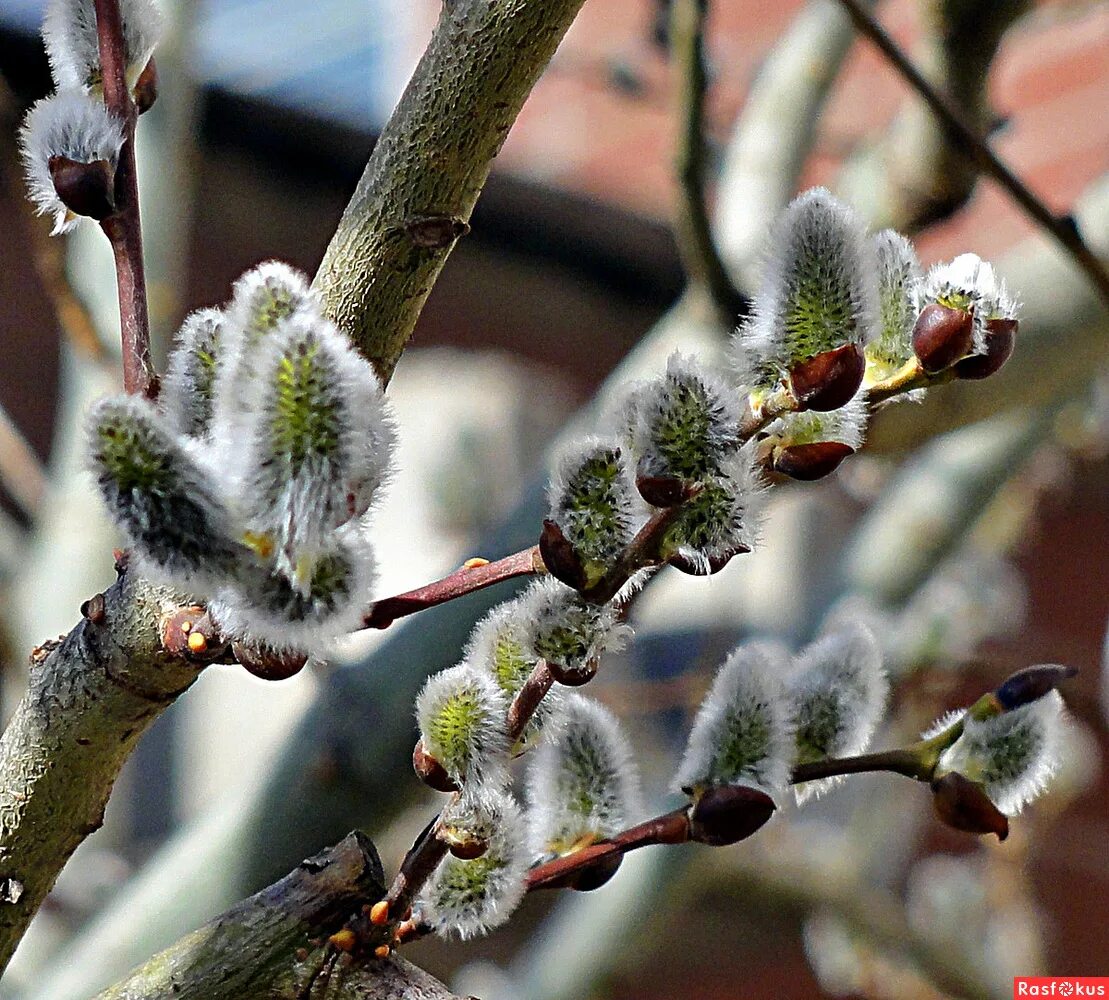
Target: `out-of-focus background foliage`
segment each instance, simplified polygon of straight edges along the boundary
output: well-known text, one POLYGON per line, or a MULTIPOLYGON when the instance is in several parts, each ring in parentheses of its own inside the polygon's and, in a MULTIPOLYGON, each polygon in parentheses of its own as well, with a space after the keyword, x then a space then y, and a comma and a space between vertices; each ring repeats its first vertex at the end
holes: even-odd
MULTIPOLYGON (((790 807, 757 839, 728 851, 659 849, 629 860, 616 880, 595 896, 532 899, 509 928, 476 945, 419 944, 411 957, 486 1000, 577 998, 917 997, 1010 995, 1013 974, 1109 974, 1109 793, 1101 661, 1109 599, 1109 408, 1102 369, 1048 408, 1013 406, 1003 418, 929 442, 934 408, 899 420, 921 449, 859 456, 821 485, 776 490, 764 551, 709 580, 664 575, 637 607, 638 641, 604 670, 595 691, 632 726, 650 791, 660 800, 691 708, 726 649, 742 634, 773 632, 800 644, 846 594, 863 595, 889 648, 895 708, 881 741, 899 740, 1029 662, 1062 661, 1083 670, 1070 691, 1073 753, 1056 790, 1020 820, 1004 846, 956 836, 933 823, 924 791, 894 777, 864 776, 801 814, 790 807)), ((650 0, 590 0, 511 134, 465 238, 438 283, 391 389, 402 426, 399 474, 377 525, 385 593, 417 586, 474 553, 493 557, 531 540, 541 515, 535 505, 545 446, 678 297, 683 281, 669 225, 676 201, 670 73, 650 0)), ((214 667, 144 740, 113 795, 107 822, 71 862, 0 987, 2 998, 80 998, 357 823, 373 832, 390 867, 430 810, 408 767, 411 699, 422 677, 456 658, 468 627, 488 603, 484 595, 350 644, 349 661, 267 685, 234 668, 214 667)), ((373 142, 438 16, 434 0, 213 0, 168 4, 174 33, 159 57, 161 97, 138 139, 153 313, 162 348, 187 309, 224 299, 235 276, 257 260, 275 256, 314 271, 373 142)), ((71 626, 81 601, 110 581, 113 539, 79 470, 81 411, 116 383, 114 292, 106 249, 95 230, 51 244, 24 204, 13 139, 22 108, 48 89, 38 0, 0 0, 0 403, 7 416, 0 440, 0 659, 6 708, 20 695, 28 650, 71 626), (21 462, 13 427, 48 466, 44 482, 21 462)), ((1109 169, 1109 5, 1063 0, 1030 6, 1006 33, 988 77, 996 147, 1054 211, 1065 212, 1109 169)), ((712 76, 708 116, 711 171, 721 168, 760 67, 803 9, 798 3, 715 0, 707 43, 712 76)), ((873 50, 857 42, 848 53, 797 181, 836 185, 904 107, 909 92, 873 50)), ((1002 261, 1034 235, 1000 190, 982 181, 964 206, 916 239, 925 264, 969 249, 1002 261)), ((942 4, 897 0, 881 5, 881 20, 911 51, 942 4)), ((744 222, 742 202, 720 213, 722 243, 744 222)), ((1037 314, 1071 307, 1037 282, 1037 314)), ((1085 333, 1108 337, 1104 311, 1085 333)))

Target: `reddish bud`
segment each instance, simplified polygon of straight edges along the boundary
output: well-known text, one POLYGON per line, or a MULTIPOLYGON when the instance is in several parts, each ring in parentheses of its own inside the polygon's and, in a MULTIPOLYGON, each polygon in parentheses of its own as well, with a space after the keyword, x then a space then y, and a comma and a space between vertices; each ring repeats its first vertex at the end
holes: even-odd
POLYGON ((92 218, 99 221, 105 219, 115 211, 114 188, 114 169, 107 160, 97 160, 87 163, 72 160, 62 156, 51 156, 48 161, 48 167, 55 190, 60 200, 75 214, 92 218))
POLYGON ((1058 687, 1063 681, 1073 677, 1078 673, 1077 668, 1055 665, 1039 665, 1015 672, 1000 685, 994 694, 1004 710, 1011 710, 1039 699, 1058 687))
POLYGON ((956 375, 961 379, 978 380, 986 378, 996 373, 1006 363, 1013 353, 1018 325, 1018 321, 1014 319, 991 319, 986 323, 985 353, 966 358, 956 363, 955 368, 956 375))
POLYGON ((703 561, 689 559, 679 553, 668 558, 667 563, 685 574, 693 576, 705 576, 714 575, 724 569, 735 555, 744 554, 750 552, 750 548, 746 546, 740 546, 729 552, 711 557, 703 561))
POLYGON ((277 681, 287 679, 299 673, 305 666, 308 658, 305 653, 296 651, 277 651, 267 646, 255 645, 237 641, 232 644, 232 651, 237 661, 252 675, 268 681, 277 681))
POLYGON ((575 590, 583 590, 587 584, 585 571, 580 558, 558 525, 553 521, 546 519, 538 543, 540 554, 547 569, 554 577, 575 590))
POLYGON ((137 110, 140 115, 149 110, 154 104, 157 97, 158 77, 155 62, 152 57, 137 79, 133 92, 133 97, 137 110))
POLYGON ((690 483, 678 477, 654 476, 638 475, 636 481, 637 489, 644 500, 653 506, 663 508, 673 507, 685 501, 690 495, 690 483))
POLYGON ((790 388, 801 410, 830 411, 840 408, 852 399, 860 387, 865 370, 865 359, 862 349, 854 344, 849 344, 817 355, 794 366, 789 373, 790 388))
POLYGON ((776 471, 799 481, 815 481, 828 475, 836 469, 845 458, 854 453, 854 449, 843 443, 829 441, 787 446, 775 449, 772 468, 776 471))
POLYGON ((691 830, 689 839, 713 846, 727 846, 751 836, 770 819, 776 808, 773 798, 758 789, 741 785, 718 785, 707 788, 695 802, 690 812, 691 830))
POLYGON ((982 786, 953 771, 932 783, 934 811, 939 819, 948 826, 959 831, 977 834, 995 834, 1001 842, 1007 838, 1009 830, 1008 818, 1000 812, 986 794, 982 786))
POLYGON ((566 883, 566 887, 581 892, 589 892, 601 888, 614 876, 622 864, 623 858, 622 854, 611 854, 602 858, 578 872, 566 883))
POLYGON ((569 668, 557 663, 548 661, 548 667, 552 676, 556 682, 565 686, 574 687, 581 686, 589 682, 596 675, 598 668, 598 663, 596 659, 591 659, 581 666, 574 668, 569 668))
POLYGON ((449 852, 455 857, 461 860, 473 860, 485 854, 488 849, 488 842, 477 838, 449 838, 447 842, 449 852))
POLYGON ((423 746, 422 741, 417 741, 413 753, 413 768, 418 777, 432 789, 442 792, 451 792, 458 791, 458 786, 450 777, 438 760, 426 751, 423 746))
POLYGON ((969 353, 973 345, 973 315, 965 310, 952 308, 936 303, 931 303, 922 310, 916 321, 912 335, 913 349, 923 369, 928 372, 935 373, 950 367, 969 353))

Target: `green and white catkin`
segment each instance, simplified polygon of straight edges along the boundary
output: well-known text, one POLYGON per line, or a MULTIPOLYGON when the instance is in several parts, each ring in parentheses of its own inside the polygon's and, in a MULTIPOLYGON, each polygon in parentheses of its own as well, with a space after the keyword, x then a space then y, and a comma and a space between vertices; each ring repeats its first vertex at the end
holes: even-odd
MULTIPOLYGON (((865 750, 882 715, 888 694, 888 681, 883 668, 881 649, 873 634, 864 624, 844 622, 799 652, 787 685, 796 742, 796 761, 801 764, 859 754, 865 750)), ((795 794, 799 804, 831 788, 840 779, 830 778, 796 785, 795 794)))
POLYGON ((193 438, 202 439, 208 435, 213 418, 216 380, 226 327, 226 317, 221 309, 206 308, 195 311, 187 317, 178 332, 174 349, 169 356, 166 373, 162 380, 159 403, 167 418, 177 433, 193 438))
POLYGON ((487 848, 481 856, 471 860, 464 860, 448 855, 440 864, 418 895, 414 910, 441 936, 456 936, 463 939, 479 936, 504 923, 520 903, 525 891, 525 877, 531 862, 526 839, 526 824, 519 808, 508 793, 497 790, 489 790, 467 802, 471 813, 467 822, 487 834, 487 848))
POLYGON ((90 467, 109 513, 146 571, 191 593, 205 590, 231 572, 246 553, 233 540, 227 512, 221 500, 218 482, 185 451, 154 406, 139 397, 124 396, 105 399, 93 406, 89 419, 90 467))
POLYGON ((50 169, 50 159, 60 157, 80 163, 106 162, 114 174, 124 139, 123 124, 109 112, 101 100, 75 89, 62 91, 35 103, 26 118, 20 132, 20 149, 30 198, 38 215, 49 215, 53 220, 52 236, 70 232, 83 218, 71 211, 58 195, 50 169))
POLYGON ((751 551, 757 542, 761 512, 761 499, 764 489, 756 462, 756 443, 752 441, 722 461, 718 473, 703 480, 701 492, 683 504, 681 513, 665 534, 661 546, 663 558, 680 556, 698 568, 699 572, 707 573, 738 552, 751 551))
POLYGON ((598 578, 615 563, 643 519, 642 508, 626 458, 618 440, 589 437, 574 443, 562 452, 555 463, 549 487, 550 520, 557 525, 583 564, 587 578, 598 578))
POLYGON ((775 439, 783 447, 829 442, 843 443, 854 450, 859 450, 864 440, 867 423, 867 409, 865 395, 859 392, 847 404, 835 410, 821 412, 809 410, 785 414, 771 423, 766 430, 767 437, 775 439))
POLYGON ((874 251, 859 215, 822 188, 813 188, 797 198, 784 210, 772 229, 763 278, 754 302, 754 316, 737 334, 733 355, 740 371, 756 370, 752 381, 771 384, 799 363, 849 344, 864 347, 876 333, 877 307, 874 251))
POLYGON ((416 700, 416 714, 424 750, 436 759, 456 784, 473 783, 492 786, 503 784, 506 779, 508 740, 505 721, 509 703, 504 693, 491 676, 465 663, 430 676, 416 700))
MULTIPOLYGON (((478 671, 488 673, 500 689, 509 704, 529 678, 539 659, 533 651, 531 626, 525 617, 527 604, 519 598, 494 608, 478 622, 471 634, 463 661, 478 671)), ((541 700, 520 739, 525 746, 534 742, 553 715, 557 714, 561 704, 562 693, 556 686, 541 700)))
POLYGON ((694 481, 721 474, 726 461, 739 447, 738 427, 740 418, 738 393, 720 378, 693 359, 674 353, 668 360, 665 374, 643 385, 628 399, 622 421, 630 425, 633 449, 638 461, 636 472, 640 476, 663 477, 694 481))
POLYGON ((600 704, 575 693, 567 697, 559 719, 557 735, 536 748, 527 778, 530 839, 533 856, 542 857, 566 854, 612 835, 637 821, 640 812, 638 776, 630 746, 615 716, 600 704))
POLYGON ((866 380, 870 384, 888 379, 913 357, 912 334, 918 311, 918 299, 922 273, 915 250, 907 238, 889 228, 873 236, 878 278, 878 314, 877 335, 865 348, 867 364, 866 380))
POLYGON ((529 654, 536 659, 544 659, 571 671, 580 670, 599 659, 604 652, 620 650, 632 631, 620 622, 613 604, 599 606, 587 603, 572 589, 552 578, 544 577, 534 582, 521 596, 521 619, 529 624, 529 654))
POLYGON ((710 689, 695 718, 683 759, 674 780, 674 788, 692 794, 714 785, 745 785, 770 793, 785 788, 789 781, 794 753, 794 742, 789 703, 782 681, 790 666, 790 654, 780 645, 756 640, 741 645, 727 659, 717 674, 710 689))
MULTIPOLYGON (((75 88, 100 91, 102 79, 94 0, 50 0, 45 14, 42 31, 53 78, 58 89, 75 88)), ((156 3, 151 0, 121 0, 119 7, 126 57, 125 75, 129 86, 133 87, 152 56, 163 32, 164 18, 156 3)))
MULTIPOLYGON (((1037 700, 1009 711, 981 720, 965 715, 963 733, 941 756, 936 771, 936 778, 954 771, 983 786, 986 793, 1000 811, 1008 815, 1015 815, 1042 793, 1058 766, 1064 725, 1063 701, 1057 691, 1052 691, 1037 700)), ((958 715, 942 720, 932 731, 941 731, 959 719, 958 715)))

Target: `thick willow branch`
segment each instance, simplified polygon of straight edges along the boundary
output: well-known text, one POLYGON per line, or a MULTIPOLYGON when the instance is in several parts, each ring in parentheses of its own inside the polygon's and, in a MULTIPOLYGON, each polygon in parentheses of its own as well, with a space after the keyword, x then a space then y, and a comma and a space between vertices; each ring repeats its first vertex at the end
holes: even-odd
POLYGON ((716 310, 723 325, 732 327, 745 309, 744 299, 733 285, 715 245, 706 202, 705 179, 706 170, 705 105, 707 78, 704 50, 704 37, 709 0, 674 0, 671 6, 670 34, 671 58, 676 80, 677 145, 675 161, 680 190, 675 223, 675 228, 684 269, 692 286, 706 296, 716 310))
POLYGON ((399 958, 375 959, 372 952, 353 954, 338 952, 329 940, 367 900, 376 898, 382 892, 382 870, 374 845, 364 836, 355 832, 333 847, 301 863, 293 872, 185 937, 131 974, 127 979, 98 995, 100 1000, 151 1000, 171 996, 180 1000, 394 1000, 455 1000, 442 985, 399 958))
POLYGON ((329 316, 350 336, 387 382, 411 334, 426 298, 457 239, 468 230, 468 220, 491 166, 525 100, 581 6, 582 0, 456 0, 444 3, 433 37, 394 113, 385 128, 322 261, 314 282, 329 316))
POLYGON ((119 299, 124 388, 127 392, 145 395, 156 395, 156 378, 151 360, 150 333, 135 156, 135 132, 138 114, 126 82, 126 49, 118 0, 94 0, 105 103, 110 111, 124 124, 124 140, 115 174, 115 212, 100 224, 111 244, 115 263, 119 299))
POLYGON ((68 858, 86 836, 100 827, 109 792, 121 766, 151 722, 197 677, 197 666, 163 652, 159 624, 177 605, 172 592, 126 576, 85 606, 87 617, 57 645, 44 647, 32 655, 29 688, 0 740, 0 948, 0 969, 5 967, 28 924, 68 858))
MULTIPOLYGON (((948 142, 958 140, 953 145, 1000 185, 1029 217, 1056 240, 1072 257, 1105 299, 1109 303, 1109 272, 1087 244, 1076 226, 1052 213, 1027 186, 993 151, 980 134, 980 128, 968 121, 952 98, 940 92, 933 84, 906 56, 859 0, 840 0, 861 33, 867 36, 921 97, 942 124, 948 142)), ((953 32, 954 37, 973 38, 979 46, 982 39, 963 32, 953 32)), ((1015 11, 1022 9, 1023 4, 1009 5, 1015 11)), ((1004 10, 1006 4, 990 5, 1004 10)))

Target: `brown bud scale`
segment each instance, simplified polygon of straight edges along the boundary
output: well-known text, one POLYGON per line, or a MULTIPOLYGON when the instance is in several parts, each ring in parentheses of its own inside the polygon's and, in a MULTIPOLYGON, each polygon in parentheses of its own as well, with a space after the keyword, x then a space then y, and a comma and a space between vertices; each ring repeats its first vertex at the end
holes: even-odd
POLYGON ((1018 320, 1000 319, 990 319, 986 325, 985 353, 966 358, 956 363, 955 371, 958 378, 966 380, 981 380, 994 374, 1003 367, 1013 353, 1018 325, 1018 320))
POLYGON ((840 408, 852 399, 861 385, 865 369, 865 359, 862 349, 854 344, 847 344, 830 351, 824 352, 797 364, 790 370, 789 379, 790 387, 799 409, 826 412, 840 408))
POLYGON ((935 373, 949 368, 971 351, 973 344, 973 317, 970 312, 945 306, 938 303, 931 303, 922 310, 916 321, 912 336, 913 350, 925 372, 935 373))
POLYGON ((800 481, 816 481, 835 471, 844 459, 854 453, 854 449, 844 443, 831 441, 785 446, 775 450, 773 461, 773 470, 800 481))
POLYGON ((72 160, 62 156, 51 156, 48 161, 48 167, 58 198, 75 214, 92 218, 98 221, 105 219, 115 211, 114 190, 114 170, 108 161, 98 160, 86 163, 72 160))

